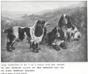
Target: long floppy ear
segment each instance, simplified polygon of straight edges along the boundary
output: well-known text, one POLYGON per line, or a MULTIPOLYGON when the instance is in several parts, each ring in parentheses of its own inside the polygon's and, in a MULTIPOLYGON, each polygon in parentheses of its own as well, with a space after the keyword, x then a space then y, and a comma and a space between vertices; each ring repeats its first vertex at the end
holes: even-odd
POLYGON ((68 22, 68 24, 72 24, 71 17, 72 16, 67 16, 68 22))
POLYGON ((60 24, 62 24, 64 17, 62 14, 59 21, 60 24))
POLYGON ((61 27, 62 26, 64 17, 63 14, 62 14, 58 23, 58 26, 61 27))

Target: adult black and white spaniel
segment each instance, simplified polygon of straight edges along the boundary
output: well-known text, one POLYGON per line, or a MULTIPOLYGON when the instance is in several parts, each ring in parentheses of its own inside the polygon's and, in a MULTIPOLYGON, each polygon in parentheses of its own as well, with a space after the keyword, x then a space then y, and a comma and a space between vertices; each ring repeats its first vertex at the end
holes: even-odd
POLYGON ((40 42, 41 43, 43 39, 46 34, 46 26, 48 25, 50 24, 48 24, 43 20, 37 20, 34 25, 30 27, 26 27, 25 30, 26 34, 28 38, 28 40, 30 44, 30 48, 33 48, 33 52, 38 52, 38 50, 40 49, 39 46, 40 42))
POLYGON ((72 24, 71 17, 71 16, 64 14, 60 17, 59 23, 58 21, 58 26, 63 30, 66 40, 70 41, 71 40, 79 40, 81 36, 81 34, 76 25, 72 24))
POLYGON ((3 30, 3 32, 7 34, 7 46, 6 47, 8 51, 13 51, 11 50, 15 49, 13 46, 15 42, 21 41, 25 38, 24 29, 26 27, 15 26, 13 27, 11 27, 7 29, 3 30))

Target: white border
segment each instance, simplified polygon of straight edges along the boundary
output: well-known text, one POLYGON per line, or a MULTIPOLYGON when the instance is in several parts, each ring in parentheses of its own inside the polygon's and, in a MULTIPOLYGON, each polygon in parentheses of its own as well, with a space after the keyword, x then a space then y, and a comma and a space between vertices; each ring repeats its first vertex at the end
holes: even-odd
MULTIPOLYGON (((61 64, 65 64, 65 66, 63 70, 40 70, 39 72, 39 70, 35 73, 32 74, 46 74, 44 73, 51 74, 88 74, 88 70, 87 72, 88 68, 88 62, 53 62, 55 65, 57 63, 61 64)), ((37 1, 35 0, 1 0, 4 1, 37 1)), ((12 62, 14 63, 10 62, 8 62, 6 63, 5 61, 5 64, 9 64, 7 63, 12 64, 18 63, 16 64, 21 64, 20 62, 12 62)), ((67 1, 65 0, 47 0, 50 1, 67 1)), ((87 1, 85 0, 73 0, 76 1, 87 1)), ((26 63, 25 64, 30 63, 28 64, 32 64, 34 63, 24 62, 26 63)), ((46 0, 36 0, 39 1, 48 1, 46 0)), ((1 39, 1 31, 0 33, 0 41, 1 39)), ((43 64, 47 64, 45 62, 41 62, 43 64)), ((0 3, 0 8, 1 6, 1 1, 0 3)), ((1 24, 0 26, 0 31, 1 29, 1 24)), ((0 65, 4 63, 2 63, 0 62, 0 65)), ((67 0, 70 1, 74 1, 72 0, 67 0)), ((52 63, 52 62, 49 62, 49 64, 52 63)), ((38 64, 38 62, 35 63, 38 64)), ((22 63, 23 65, 25 63, 22 63)), ((1 58, 1 54, 0 56, 0 57, 1 58)), ((1 12, 0 13, 1 16, 1 12)), ((1 45, 1 41, 0 43, 1 45)), ((88 53, 88 51, 86 52, 88 53)), ((88 56, 88 54, 86 55, 88 56)), ((2 60, 0 59, 0 61, 2 60)), ((1 8, 0 10, 1 11, 1 8)), ((87 17, 88 17, 88 16, 87 15, 87 17)), ((0 18, 1 20, 1 17, 0 18)), ((88 19, 87 20, 88 22, 88 19)), ((1 23, 1 22, 0 21, 0 23, 1 23)), ((88 26, 87 27, 88 29, 88 26)), ((88 33, 88 30, 87 31, 88 33)), ((0 46, 0 48, 1 48, 1 47, 0 46)), ((87 48, 88 50, 88 47, 87 48)), ((0 52, 1 53, 1 50, 0 52)), ((87 59, 88 59, 88 58, 87 57, 87 59)), ((40 62, 39 61, 39 63, 40 63, 40 62)))

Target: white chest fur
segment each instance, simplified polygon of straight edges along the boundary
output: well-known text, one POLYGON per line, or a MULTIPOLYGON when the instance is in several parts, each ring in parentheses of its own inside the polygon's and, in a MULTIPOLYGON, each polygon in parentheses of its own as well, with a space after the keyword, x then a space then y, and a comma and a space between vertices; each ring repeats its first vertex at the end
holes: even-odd
POLYGON ((31 38, 31 42, 34 42, 36 45, 36 43, 40 43, 42 40, 44 34, 44 30, 43 28, 43 33, 40 37, 36 37, 34 33, 35 29, 34 27, 30 27, 30 32, 31 38))

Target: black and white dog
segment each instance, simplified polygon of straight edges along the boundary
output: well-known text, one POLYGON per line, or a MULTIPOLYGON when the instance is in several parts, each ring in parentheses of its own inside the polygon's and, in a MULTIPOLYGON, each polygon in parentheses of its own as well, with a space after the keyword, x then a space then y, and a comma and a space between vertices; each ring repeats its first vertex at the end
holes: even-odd
POLYGON ((15 42, 22 41, 23 41, 23 40, 25 37, 26 36, 28 41, 30 44, 30 48, 33 48, 34 53, 35 52, 39 52, 37 51, 41 48, 38 47, 40 43, 41 43, 43 39, 46 34, 46 29, 47 25, 50 25, 48 24, 43 20, 37 20, 33 26, 29 27, 23 27, 17 26, 11 27, 3 31, 5 33, 7 33, 7 47, 6 47, 8 51, 13 51, 11 50, 15 49, 13 46, 15 42))
POLYGON ((43 39, 46 34, 46 29, 47 25, 50 25, 48 24, 43 20, 37 20, 34 25, 30 27, 26 27, 25 30, 26 34, 28 38, 28 42, 30 43, 30 48, 33 48, 34 53, 35 52, 39 52, 37 51, 40 49, 39 46, 40 42, 41 43, 43 39))
POLYGON ((71 19, 71 17, 69 15, 63 14, 60 19, 58 23, 58 26, 63 30, 66 40, 70 41, 73 40, 77 40, 78 42, 79 38, 80 40, 81 34, 79 30, 76 25, 72 24, 71 19))

